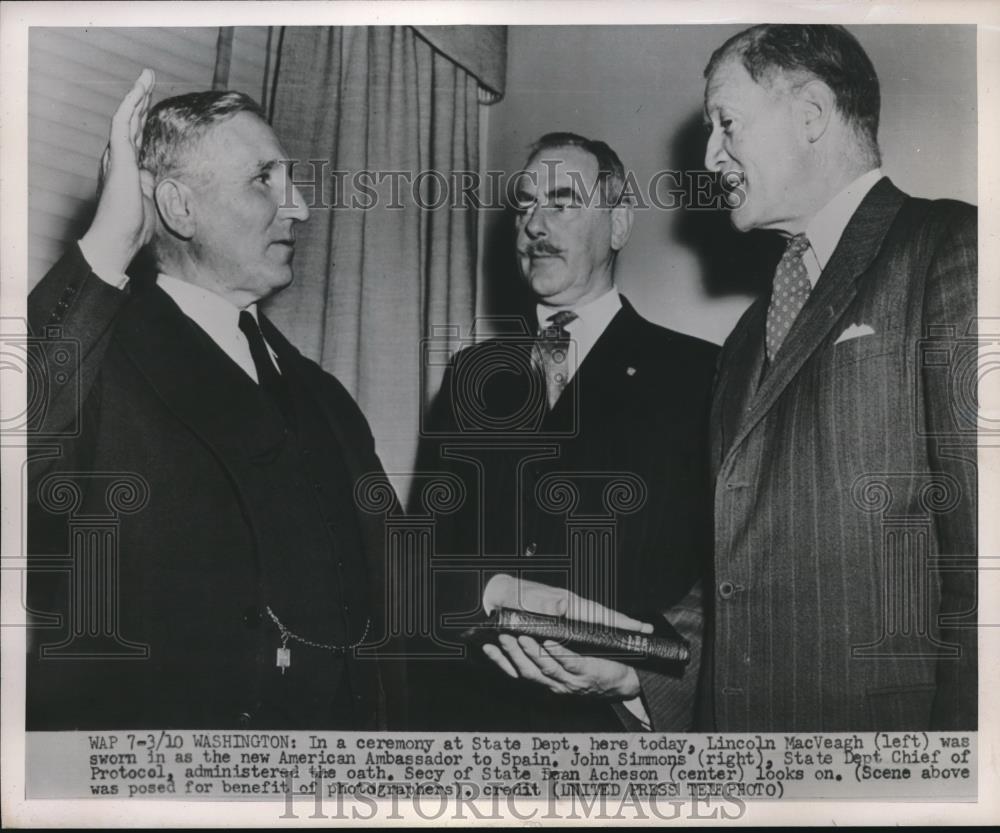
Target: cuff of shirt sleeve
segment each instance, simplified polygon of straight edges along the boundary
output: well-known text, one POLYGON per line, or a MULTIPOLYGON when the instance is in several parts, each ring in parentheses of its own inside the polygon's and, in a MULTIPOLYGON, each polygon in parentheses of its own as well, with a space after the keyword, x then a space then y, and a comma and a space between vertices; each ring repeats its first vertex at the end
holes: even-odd
POLYGON ((103 263, 100 253, 89 251, 85 241, 81 240, 78 244, 84 258, 94 274, 103 281, 117 289, 122 290, 127 286, 129 279, 127 275, 112 268, 103 263))
POLYGON ((642 724, 644 729, 651 730, 651 721, 644 705, 640 697, 635 697, 631 699, 623 701, 622 704, 642 724))

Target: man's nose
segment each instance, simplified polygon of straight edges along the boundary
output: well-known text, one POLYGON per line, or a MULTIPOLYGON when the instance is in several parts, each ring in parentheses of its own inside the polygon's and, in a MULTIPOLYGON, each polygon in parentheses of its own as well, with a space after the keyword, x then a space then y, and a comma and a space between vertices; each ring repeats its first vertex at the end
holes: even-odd
POLYGON ((289 182, 290 189, 287 193, 289 198, 281 208, 285 216, 293 220, 303 222, 307 220, 310 215, 308 206, 301 192, 294 183, 289 182))
POLYGON ((547 235, 546 225, 543 216, 543 212, 539 211, 539 207, 536 202, 527 209, 524 222, 524 228, 529 237, 533 239, 547 235))
POLYGON ((719 131, 713 128, 708 138, 707 143, 705 157, 705 165, 706 169, 714 171, 719 171, 727 158, 719 131))

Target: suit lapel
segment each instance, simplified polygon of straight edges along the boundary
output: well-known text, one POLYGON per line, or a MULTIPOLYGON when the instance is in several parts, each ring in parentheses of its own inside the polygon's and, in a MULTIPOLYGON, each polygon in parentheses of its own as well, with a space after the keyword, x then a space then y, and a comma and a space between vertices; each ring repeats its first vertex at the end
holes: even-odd
POLYGON ((613 389, 628 380, 627 369, 637 342, 634 336, 636 329, 642 325, 643 321, 623 295, 622 308, 616 313, 595 343, 561 394, 555 406, 547 416, 546 423, 564 424, 572 408, 588 407, 588 411, 595 405, 603 405, 614 398, 613 389), (586 406, 582 397, 586 390, 586 406), (597 390, 600 385, 604 390, 597 390))
POLYGON ((732 339, 727 348, 730 358, 721 368, 715 391, 711 421, 713 472, 717 468, 725 451, 732 447, 732 441, 742 425, 750 403, 756 392, 764 361, 764 328, 767 306, 766 299, 761 299, 753 304, 746 312, 734 332, 732 339))
POLYGON ((225 454, 248 453, 252 456, 266 453, 284 440, 284 426, 276 412, 267 407, 264 396, 252 379, 202 330, 183 313, 162 289, 154 285, 132 297, 114 336, 127 355, 146 378, 169 409, 184 423, 216 450, 225 454))
MULTIPOLYGON (((837 246, 804 307, 792 327, 780 351, 778 360, 773 364, 743 412, 744 417, 728 448, 731 452, 766 415, 806 362, 824 342, 856 296, 861 278, 874 259, 906 196, 884 177, 868 193, 846 227, 837 246)), ((762 315, 751 333, 762 336, 764 323, 762 315)))
POLYGON ((348 436, 348 432, 343 422, 343 415, 337 413, 329 397, 317 395, 315 383, 303 372, 305 359, 300 353, 265 316, 259 314, 259 321, 263 335, 278 357, 282 372, 295 377, 301 390, 306 393, 322 414, 337 439, 344 458, 352 477, 358 477, 371 471, 370 458, 360 456, 358 438, 354 436, 348 436))
MULTIPOLYGON (((368 446, 349 425, 345 425, 343 413, 339 413, 333 399, 327 395, 317 395, 317 384, 306 371, 306 360, 300 353, 265 316, 259 315, 259 321, 264 337, 277 355, 282 372, 295 378, 301 391, 311 399, 333 433, 351 481, 352 491, 360 479, 373 474, 380 475, 387 488, 392 489, 377 457, 368 451, 368 446)), ((381 621, 380 614, 386 577, 383 554, 386 540, 385 518, 399 513, 400 508, 396 502, 385 513, 362 510, 355 506, 372 592, 371 599, 376 611, 376 621, 381 621)))

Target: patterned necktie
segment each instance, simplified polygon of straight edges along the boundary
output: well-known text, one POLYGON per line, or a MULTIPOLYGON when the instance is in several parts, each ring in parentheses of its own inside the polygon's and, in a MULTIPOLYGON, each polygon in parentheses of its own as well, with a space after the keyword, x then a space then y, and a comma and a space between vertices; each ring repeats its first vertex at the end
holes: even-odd
POLYGON ((536 344, 546 383, 547 398, 549 409, 553 408, 569 379, 568 351, 570 338, 565 326, 578 318, 577 314, 568 310, 562 310, 547 318, 548 326, 540 330, 536 344))
POLYGON ((767 313, 766 326, 766 353, 768 361, 772 362, 806 301, 811 290, 811 286, 802 256, 811 245, 805 234, 799 234, 789 239, 784 253, 779 263, 774 277, 772 294, 767 313))
POLYGON ((247 339, 261 389, 265 392, 283 415, 287 423, 292 424, 293 408, 290 395, 283 377, 278 371, 267 347, 257 321, 250 313, 245 310, 240 312, 238 326, 247 339))

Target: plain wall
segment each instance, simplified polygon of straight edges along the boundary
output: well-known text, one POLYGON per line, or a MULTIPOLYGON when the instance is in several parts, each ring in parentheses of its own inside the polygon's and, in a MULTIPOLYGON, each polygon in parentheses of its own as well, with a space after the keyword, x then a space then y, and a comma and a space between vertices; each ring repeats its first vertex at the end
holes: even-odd
MULTIPOLYGON (((703 69, 712 51, 744 26, 674 26, 510 27, 506 94, 503 100, 489 108, 486 168, 514 172, 523 164, 527 145, 546 132, 564 129, 609 142, 643 185, 660 169, 702 169, 705 137, 702 127, 703 69)), ((902 189, 917 196, 950 197, 977 203, 976 32, 973 26, 892 26, 850 26, 872 59, 881 81, 883 170, 902 189)), ((617 282, 645 317, 672 328, 721 343, 750 299, 767 281, 776 256, 773 235, 736 235, 723 214, 655 209, 638 212, 631 240, 618 259, 617 282)), ((485 222, 480 310, 485 314, 511 313, 524 303, 510 255, 509 215, 487 211, 485 222)))
MULTIPOLYGON (((29 287, 37 283, 68 247, 86 231, 93 217, 99 162, 107 141, 110 119, 120 101, 145 66, 156 72, 153 102, 188 91, 211 89, 217 54, 218 27, 34 27, 29 37, 28 128, 29 287)), ((262 92, 267 39, 267 27, 235 27, 229 78, 230 87, 245 91, 259 100, 262 92)))

